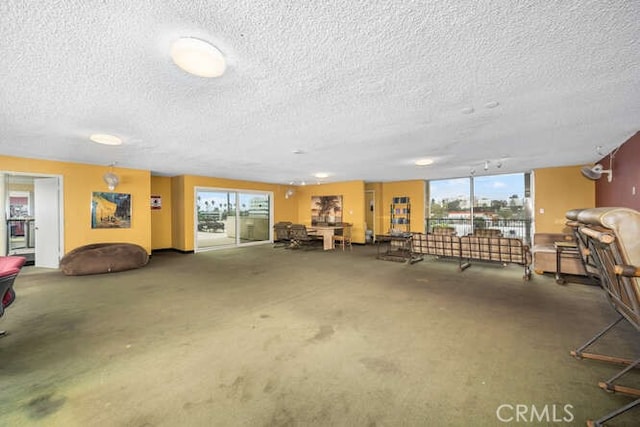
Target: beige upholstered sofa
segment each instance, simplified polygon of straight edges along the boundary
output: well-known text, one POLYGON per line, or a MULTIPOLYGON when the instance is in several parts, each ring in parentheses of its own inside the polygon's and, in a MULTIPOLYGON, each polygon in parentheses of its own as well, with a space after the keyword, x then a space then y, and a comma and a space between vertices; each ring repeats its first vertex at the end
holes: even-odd
POLYGON ((416 233, 412 233, 412 251, 417 253, 437 256, 442 257, 452 257, 459 258, 460 254, 460 243, 454 227, 434 227, 433 232, 428 234, 416 233))
MULTIPOLYGON (((536 233, 534 236, 534 243, 531 250, 533 255, 533 269, 538 274, 542 274, 546 272, 556 272, 557 265, 555 242, 569 242, 574 243, 575 239, 573 235, 561 233, 536 233)), ((561 271, 558 273, 577 275, 586 275, 585 270, 580 256, 566 254, 561 258, 561 271)))

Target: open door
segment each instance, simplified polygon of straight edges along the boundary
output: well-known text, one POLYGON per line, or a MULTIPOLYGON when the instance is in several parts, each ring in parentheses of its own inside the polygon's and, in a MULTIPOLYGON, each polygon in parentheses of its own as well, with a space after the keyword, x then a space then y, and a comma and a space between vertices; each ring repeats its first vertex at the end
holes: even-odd
POLYGON ((365 243, 373 243, 374 238, 377 232, 375 218, 376 214, 375 209, 375 192, 371 190, 365 190, 365 220, 366 224, 365 235, 365 243))
POLYGON ((60 259, 60 215, 59 192, 59 179, 55 177, 49 178, 38 178, 34 179, 34 210, 35 256, 35 266, 39 267, 54 268, 58 268, 60 259))

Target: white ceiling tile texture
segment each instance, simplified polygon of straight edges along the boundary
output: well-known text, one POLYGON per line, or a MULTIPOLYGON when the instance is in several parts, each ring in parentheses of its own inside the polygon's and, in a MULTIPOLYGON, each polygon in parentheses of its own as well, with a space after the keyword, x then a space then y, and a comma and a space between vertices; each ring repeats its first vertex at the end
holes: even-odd
POLYGON ((504 167, 486 173, 523 172, 534 168, 589 163, 599 159, 595 146, 611 151, 640 129, 640 1, 462 1, 300 2, 234 0, 112 1, 68 1, 28 2, 11 0, 0 3, 0 154, 61 160, 147 169, 162 175, 192 174, 285 183, 295 179, 312 181, 314 172, 329 172, 328 181, 360 179, 370 181, 444 178, 468 175, 473 167, 482 175, 484 161, 504 158, 504 167), (227 73, 216 80, 187 75, 173 64, 168 54, 171 42, 182 35, 212 41, 228 58, 227 73), (122 136, 124 145, 106 148, 89 142, 88 135, 95 132, 122 136), (433 156, 435 164, 425 167, 413 167, 414 159, 433 156), (484 107, 491 100, 500 103, 496 108, 484 107), (298 148, 306 154, 292 154, 298 148))

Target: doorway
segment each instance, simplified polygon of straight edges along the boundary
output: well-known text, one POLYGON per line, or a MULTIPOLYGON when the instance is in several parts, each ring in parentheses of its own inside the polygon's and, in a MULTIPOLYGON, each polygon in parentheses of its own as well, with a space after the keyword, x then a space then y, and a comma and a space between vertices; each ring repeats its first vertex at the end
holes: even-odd
POLYGON ((58 268, 63 246, 62 198, 62 176, 38 175, 8 172, 2 172, 0 178, 0 208, 3 217, 0 223, 0 254, 24 256, 27 260, 28 265, 50 268, 58 268))
POLYGON ((375 191, 371 190, 365 190, 365 221, 366 225, 365 230, 365 239, 366 243, 373 243, 376 233, 375 210, 375 191))

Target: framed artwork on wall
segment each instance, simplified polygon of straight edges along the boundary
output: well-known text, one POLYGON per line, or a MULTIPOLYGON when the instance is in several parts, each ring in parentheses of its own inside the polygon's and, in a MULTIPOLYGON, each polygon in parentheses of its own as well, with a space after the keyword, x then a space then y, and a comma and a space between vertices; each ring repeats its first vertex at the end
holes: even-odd
POLYGON ((123 193, 101 192, 93 192, 91 206, 91 229, 104 228, 131 228, 131 194, 123 193))
POLYGON ((332 196, 311 196, 311 225, 334 225, 342 222, 342 196, 334 195, 332 196))

